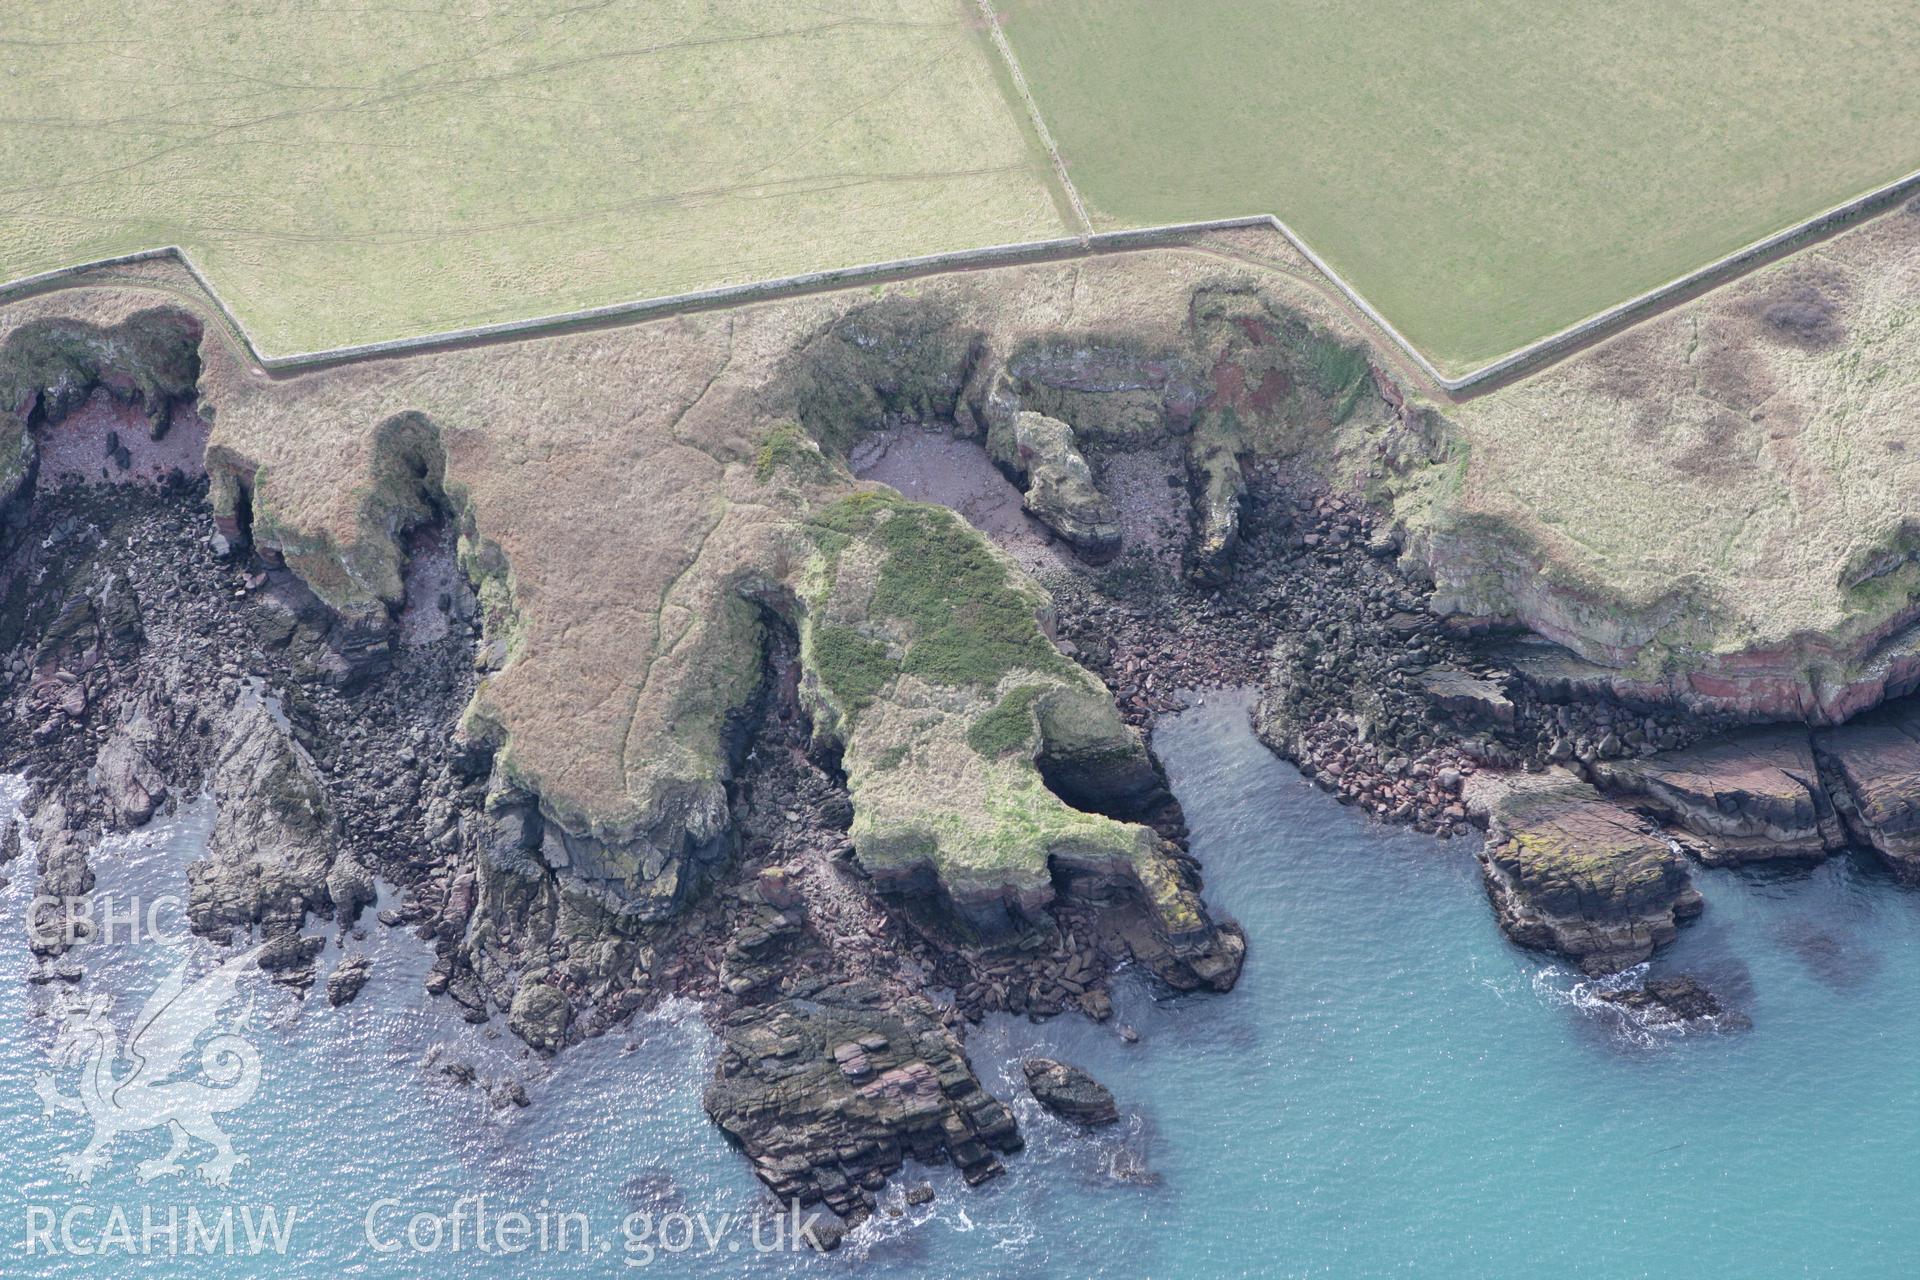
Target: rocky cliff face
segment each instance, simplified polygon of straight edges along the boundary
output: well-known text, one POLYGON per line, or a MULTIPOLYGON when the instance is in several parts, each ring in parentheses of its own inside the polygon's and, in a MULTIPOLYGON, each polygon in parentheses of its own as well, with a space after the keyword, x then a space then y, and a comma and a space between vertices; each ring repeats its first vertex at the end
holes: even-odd
MULTIPOLYGON (((119 655, 185 643, 147 633, 169 615, 100 582, 32 616, 8 668, 19 721, 63 767, 36 823, 42 883, 85 892, 84 833, 139 823, 199 784, 179 754, 201 752, 224 803, 213 855, 194 872, 196 926, 274 934, 273 971, 312 981, 307 918, 364 903, 368 857, 402 895, 383 919, 434 949, 428 989, 552 1052, 669 993, 697 994, 731 1029, 712 1105, 779 1191, 856 1211, 904 1152, 955 1159, 983 1177, 1007 1133, 957 1056, 957 1025, 899 974, 936 973, 962 1010, 1107 1015, 1106 975, 1129 959, 1178 989, 1228 989, 1245 940, 1210 911, 1141 733, 1182 683, 1268 678, 1260 731, 1329 791, 1379 817, 1459 835, 1484 804, 1487 888, 1509 933, 1599 971, 1646 958, 1699 903, 1664 825, 1709 861, 1815 855, 1847 837, 1911 871, 1912 726, 1892 720, 1707 743, 1676 704, 1837 717, 1920 672, 1898 635, 1911 556, 1856 556, 1846 579, 1877 634, 1835 630, 1837 684, 1804 676, 1815 641, 1733 651, 1687 621, 1721 616, 1694 588, 1631 600, 1558 563, 1482 507, 1496 433, 1423 403, 1315 314, 1187 254, 1153 260, 1177 288, 1099 260, 881 298, 839 296, 264 379, 212 339, 185 365, 198 331, 108 297, 96 325, 9 329, 17 516, 32 493, 32 434, 89 387, 159 406, 201 389, 214 416, 207 600, 233 600, 259 645, 223 641, 221 664, 276 673, 292 726, 200 688, 186 713, 125 687, 119 655), (941 424, 997 453, 1061 540, 1095 558, 1140 535, 1139 478, 1168 501, 1166 547, 1088 575, 1060 556, 1073 592, 1137 591, 1142 612, 1083 611, 1071 645, 1057 645, 1050 593, 955 516, 854 481, 843 458, 860 434, 900 423, 941 424), (1469 646, 1458 624, 1519 617, 1587 654, 1551 679, 1469 646), (408 629, 439 619, 457 660, 420 725, 329 729, 402 703, 419 672, 408 629), (1262 644, 1225 660, 1134 644, 1177 599, 1184 639, 1262 644), (417 537, 447 530, 459 572, 414 581, 417 537), (156 342, 125 378, 100 353, 136 349, 144 332, 156 342), (473 690, 457 735, 433 717, 473 690), (1392 505, 1398 522, 1375 520, 1360 495, 1392 505)), ((1577 452, 1583 418, 1551 419, 1577 452)))
POLYGON ((1845 726, 1816 735, 1813 746, 1833 783, 1832 796, 1850 838, 1874 849, 1906 883, 1920 883, 1920 709, 1907 701, 1875 711, 1845 726))
POLYGON ((1570 648, 1592 665, 1592 687, 1640 704, 1672 704, 1754 720, 1839 724, 1880 701, 1914 692, 1920 673, 1912 439, 1920 343, 1914 323, 1920 215, 1903 207, 1835 238, 1817 253, 1789 256, 1501 389, 1443 409, 1447 449, 1430 464, 1404 467, 1372 454, 1372 440, 1348 455, 1406 530, 1408 556, 1435 580, 1435 609, 1462 619, 1516 623, 1570 648), (1821 316, 1817 338, 1799 330, 1789 316, 1821 316))
POLYGON ((1696 852, 1709 866, 1775 859, 1818 859, 1845 841, 1815 760, 1812 741, 1804 729, 1781 727, 1742 732, 1688 749, 1641 758, 1596 762, 1592 770, 1601 789, 1653 812, 1697 837, 1696 852))
POLYGON ((154 439, 166 432, 173 404, 193 399, 200 370, 198 354, 201 326, 195 317, 178 308, 148 308, 110 325, 53 317, 23 323, 6 333, 0 348, 0 511, 30 485, 38 462, 32 429, 56 426, 102 387, 116 400, 140 410, 154 439))

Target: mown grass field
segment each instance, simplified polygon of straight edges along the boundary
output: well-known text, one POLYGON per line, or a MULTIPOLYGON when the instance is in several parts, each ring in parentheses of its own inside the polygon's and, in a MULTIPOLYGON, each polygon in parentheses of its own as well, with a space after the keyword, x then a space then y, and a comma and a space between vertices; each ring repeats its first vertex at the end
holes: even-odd
POLYGON ((461 6, 323 6, 279 0, 74 0, 3 8, 0 37, 0 279, 169 243, 186 247, 270 355, 385 339, 845 265, 1066 233, 1046 158, 1000 89, 998 59, 963 0, 842 0, 828 7, 763 0, 481 0, 461 6))
POLYGON ((1105 227, 1267 213, 1283 217, 1433 360, 1453 373, 1470 368, 1920 166, 1920 47, 1915 0, 1674 0, 1658 5, 1550 0, 1274 0, 1260 4, 1229 0, 1001 0, 1003 26, 1082 197, 1105 227))

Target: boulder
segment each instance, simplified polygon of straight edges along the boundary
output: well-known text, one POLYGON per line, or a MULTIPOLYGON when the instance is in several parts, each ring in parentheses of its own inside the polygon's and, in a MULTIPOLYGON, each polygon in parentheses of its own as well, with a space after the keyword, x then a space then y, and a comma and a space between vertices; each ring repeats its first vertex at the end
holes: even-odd
POLYGON ((1023 1061, 1023 1071, 1029 1088, 1036 1100, 1050 1112, 1070 1122, 1089 1128, 1113 1124, 1119 1119, 1112 1093, 1081 1069, 1052 1059, 1032 1058, 1023 1061))
POLYGON ((1515 709, 1503 686, 1497 682, 1453 668, 1436 668, 1420 674, 1418 680, 1437 709, 1449 718, 1466 727, 1512 728, 1515 722, 1515 709))
POLYGON ((1699 913, 1704 903, 1690 883, 1684 857, 1640 818, 1562 770, 1536 776, 1519 776, 1489 804, 1490 834, 1480 857, 1487 890, 1503 930, 1518 944, 1565 955, 1591 974, 1610 973, 1641 962, 1677 935, 1678 922, 1699 913))
POLYGON ((1697 838, 1696 852, 1704 863, 1718 865, 1782 859, 1818 859, 1845 843, 1845 835, 1820 778, 1809 733, 1798 727, 1768 727, 1742 731, 1688 748, 1637 759, 1595 762, 1592 770, 1601 789, 1680 827, 1697 838))
POLYGON ((569 1003, 564 991, 529 974, 522 981, 513 998, 508 1017, 509 1028, 530 1046, 548 1053, 557 1052, 564 1044, 570 1020, 569 1003))
POLYGON ((373 904, 377 896, 372 872, 354 856, 341 856, 334 863, 326 879, 327 892, 335 908, 339 922, 344 927, 350 927, 364 908, 373 904))
POLYGON ((371 974, 371 959, 363 953, 355 952, 343 957, 327 980, 326 993, 329 1004, 335 1007, 351 1002, 363 989, 371 974))

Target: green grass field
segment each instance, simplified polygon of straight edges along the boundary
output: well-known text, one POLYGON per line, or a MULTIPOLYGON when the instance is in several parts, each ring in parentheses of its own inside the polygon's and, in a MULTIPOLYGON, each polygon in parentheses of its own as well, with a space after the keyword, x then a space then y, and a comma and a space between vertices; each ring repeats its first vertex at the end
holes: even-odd
POLYGON ((839 0, 830 6, 758 0, 481 0, 461 6, 337 6, 269 0, 73 0, 4 7, 0 30, 0 279, 169 243, 186 247, 270 354, 377 340, 864 262, 1066 233, 1046 158, 1001 90, 1001 68, 972 5, 958 0, 839 0))
POLYGON ((1125 226, 1258 213, 1282 216, 1438 365, 1461 372, 1920 166, 1919 5, 1912 0, 1684 0, 1630 5, 1611 0, 1283 0, 1262 4, 1216 0, 1000 0, 1004 28, 1080 193, 1103 226, 1125 226))

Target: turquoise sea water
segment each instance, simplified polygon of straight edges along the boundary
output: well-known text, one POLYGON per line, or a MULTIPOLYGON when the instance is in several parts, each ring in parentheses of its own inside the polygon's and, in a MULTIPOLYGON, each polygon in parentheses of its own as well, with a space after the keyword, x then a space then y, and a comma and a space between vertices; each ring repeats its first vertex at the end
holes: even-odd
MULTIPOLYGON (((1168 724, 1158 740, 1209 874, 1209 899, 1248 927, 1252 957, 1237 993, 1160 1002, 1128 985, 1117 1000, 1140 1045, 1084 1021, 995 1021, 973 1033, 969 1051, 983 1078, 1017 1105, 1031 1145, 996 1185, 970 1192, 936 1170, 934 1203, 876 1223, 831 1259, 757 1253, 745 1227, 703 1236, 759 1202, 744 1164, 705 1121, 698 1102, 713 1048, 695 1013, 682 1006, 564 1055, 531 1082, 532 1109, 494 1114, 479 1091, 437 1082, 421 1063, 437 1044, 487 1077, 528 1066, 511 1038, 474 1030, 419 994, 426 950, 403 932, 375 929, 376 975, 359 1001, 343 1010, 262 989, 248 1031, 264 1062, 260 1093, 227 1124, 249 1163, 226 1190, 170 1179, 139 1187, 132 1166, 165 1146, 157 1133, 124 1135, 91 1187, 74 1186, 54 1160, 86 1139, 80 1117, 43 1118, 33 1085, 54 1029, 40 1013, 59 992, 24 984, 23 884, 0 893, 0 1275, 184 1274, 162 1231, 144 1258, 108 1233, 118 1206, 139 1254, 143 1211, 293 1208, 286 1255, 194 1258, 194 1276, 744 1275, 1002 1277, 1897 1275, 1920 1250, 1914 1200, 1920 1189, 1920 900, 1853 858, 1789 874, 1696 873, 1710 908, 1659 965, 1701 975, 1756 1022, 1746 1035, 1651 1036, 1625 1028, 1562 969, 1508 947, 1492 924, 1468 847, 1380 828, 1311 789, 1251 739, 1242 698, 1216 695, 1168 724), (407 1248, 408 1214, 440 1214, 479 1192, 491 1213, 580 1210, 596 1233, 585 1251, 476 1254, 469 1225, 460 1253, 407 1248), (1016 1059, 1039 1051, 1080 1063, 1113 1088, 1127 1116, 1119 1130, 1085 1139, 1040 1113, 1012 1083, 1016 1059), (75 1215, 74 1243, 109 1255, 26 1253, 28 1224, 75 1215), (679 1212, 695 1232, 686 1251, 658 1251, 680 1241, 679 1212)), ((132 894, 172 882, 204 833, 205 814, 188 814, 99 856, 101 888, 132 894)), ((120 1026, 189 944, 96 947, 87 990, 114 993, 120 1026)))

